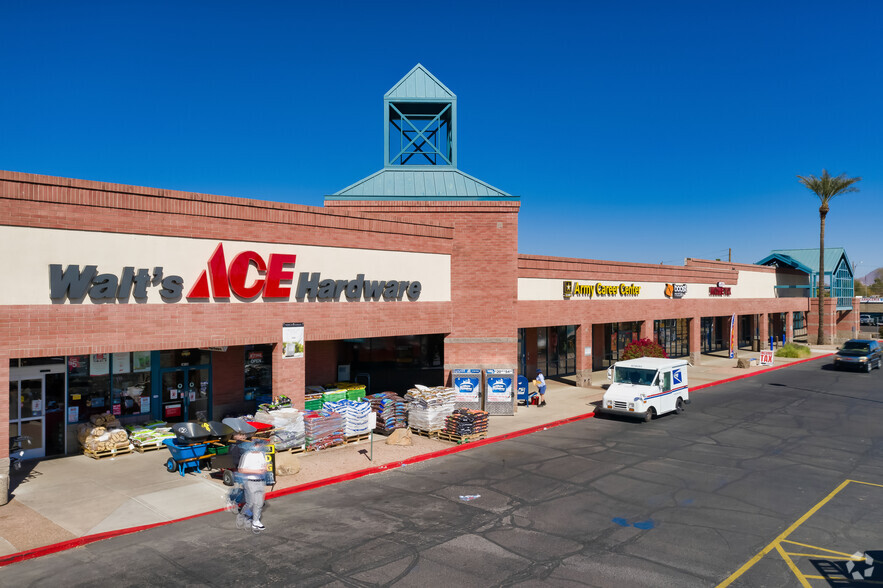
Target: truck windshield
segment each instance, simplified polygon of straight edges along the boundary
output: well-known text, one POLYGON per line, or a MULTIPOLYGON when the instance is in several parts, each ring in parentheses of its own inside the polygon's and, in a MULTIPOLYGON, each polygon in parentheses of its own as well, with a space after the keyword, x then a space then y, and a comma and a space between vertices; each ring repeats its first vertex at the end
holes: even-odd
POLYGON ((649 386, 653 384, 654 378, 657 372, 653 370, 636 368, 616 367, 614 371, 614 382, 617 383, 641 385, 649 386))

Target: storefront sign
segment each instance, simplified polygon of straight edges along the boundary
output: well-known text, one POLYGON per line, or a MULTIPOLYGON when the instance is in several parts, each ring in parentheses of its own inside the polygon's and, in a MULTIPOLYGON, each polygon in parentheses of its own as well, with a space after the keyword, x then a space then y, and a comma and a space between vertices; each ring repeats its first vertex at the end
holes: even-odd
POLYGON ((470 403, 476 403, 480 402, 480 389, 481 369, 456 369, 452 371, 453 384, 456 391, 455 402, 470 403))
POLYGON ((283 326, 282 336, 283 348, 283 358, 303 358, 305 349, 304 342, 304 323, 285 323, 283 326))
POLYGON ((716 286, 709 287, 709 296, 731 296, 731 288, 726 286, 725 286, 724 282, 718 282, 716 286))
POLYGON ((79 406, 69 406, 68 409, 68 423, 74 423, 78 422, 79 418, 79 406))
POLYGON ((614 297, 618 296, 627 297, 636 297, 640 295, 641 286, 622 283, 618 284, 588 283, 583 284, 573 281, 563 281, 563 295, 564 299, 578 298, 579 297, 592 299, 590 298, 614 297))
POLYGON ((773 350, 760 350, 760 359, 759 364, 762 366, 773 365, 773 350))
POLYGON ((486 381, 486 398, 487 402, 511 402, 513 397, 512 394, 514 374, 514 370, 508 369, 488 369, 486 381))
POLYGON ((682 298, 686 295, 687 291, 687 283, 681 284, 666 283, 664 292, 666 297, 674 299, 678 299, 682 298))
POLYGON ((150 397, 143 394, 140 398, 140 413, 150 413, 150 397))
MULTIPOLYGON (((187 292, 186 299, 191 302, 228 301, 233 297, 246 303, 261 298, 271 300, 287 300, 291 299, 296 254, 270 254, 267 260, 254 251, 239 252, 228 265, 222 244, 218 244, 203 270, 187 292)), ((98 265, 73 265, 49 264, 50 299, 57 303, 69 302, 80 303, 88 296, 93 303, 127 302, 132 298, 139 302, 147 301, 149 289, 157 290, 162 301, 168 303, 180 302, 187 282, 181 275, 167 275, 163 266, 148 268, 124 267, 121 273, 99 273, 98 265)), ((348 301, 416 301, 421 296, 422 286, 420 281, 366 279, 365 274, 357 273, 353 279, 323 278, 320 272, 300 272, 294 297, 298 301, 340 301, 342 296, 348 301)))

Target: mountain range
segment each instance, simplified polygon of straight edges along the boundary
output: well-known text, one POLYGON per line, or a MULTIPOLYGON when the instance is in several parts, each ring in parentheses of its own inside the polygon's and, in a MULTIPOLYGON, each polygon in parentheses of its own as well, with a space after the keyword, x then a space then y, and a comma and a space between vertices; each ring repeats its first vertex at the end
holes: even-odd
POLYGON ((874 270, 862 277, 856 279, 866 286, 872 285, 877 278, 883 280, 883 267, 874 270))

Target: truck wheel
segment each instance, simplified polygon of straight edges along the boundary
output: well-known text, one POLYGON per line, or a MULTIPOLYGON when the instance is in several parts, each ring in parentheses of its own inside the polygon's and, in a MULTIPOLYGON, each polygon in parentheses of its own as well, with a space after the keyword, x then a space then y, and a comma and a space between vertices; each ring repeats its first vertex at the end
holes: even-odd
POLYGON ((872 368, 872 366, 870 362, 867 362, 865 365, 865 371, 866 373, 870 373, 872 368))
POLYGON ((679 397, 676 402, 676 413, 680 414, 684 412, 685 410, 685 405, 683 399, 679 397))
POLYGON ((655 409, 651 407, 647 411, 644 416, 643 419, 644 422, 650 422, 653 418, 655 415, 655 409))

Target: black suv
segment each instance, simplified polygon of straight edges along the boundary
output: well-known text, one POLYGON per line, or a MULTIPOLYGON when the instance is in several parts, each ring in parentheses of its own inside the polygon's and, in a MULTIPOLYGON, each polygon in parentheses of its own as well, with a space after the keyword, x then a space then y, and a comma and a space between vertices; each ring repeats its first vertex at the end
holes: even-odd
POLYGON ((869 372, 875 367, 879 369, 883 360, 883 355, 880 344, 874 340, 862 340, 854 339, 845 342, 834 357, 834 368, 857 368, 864 371, 869 372))

